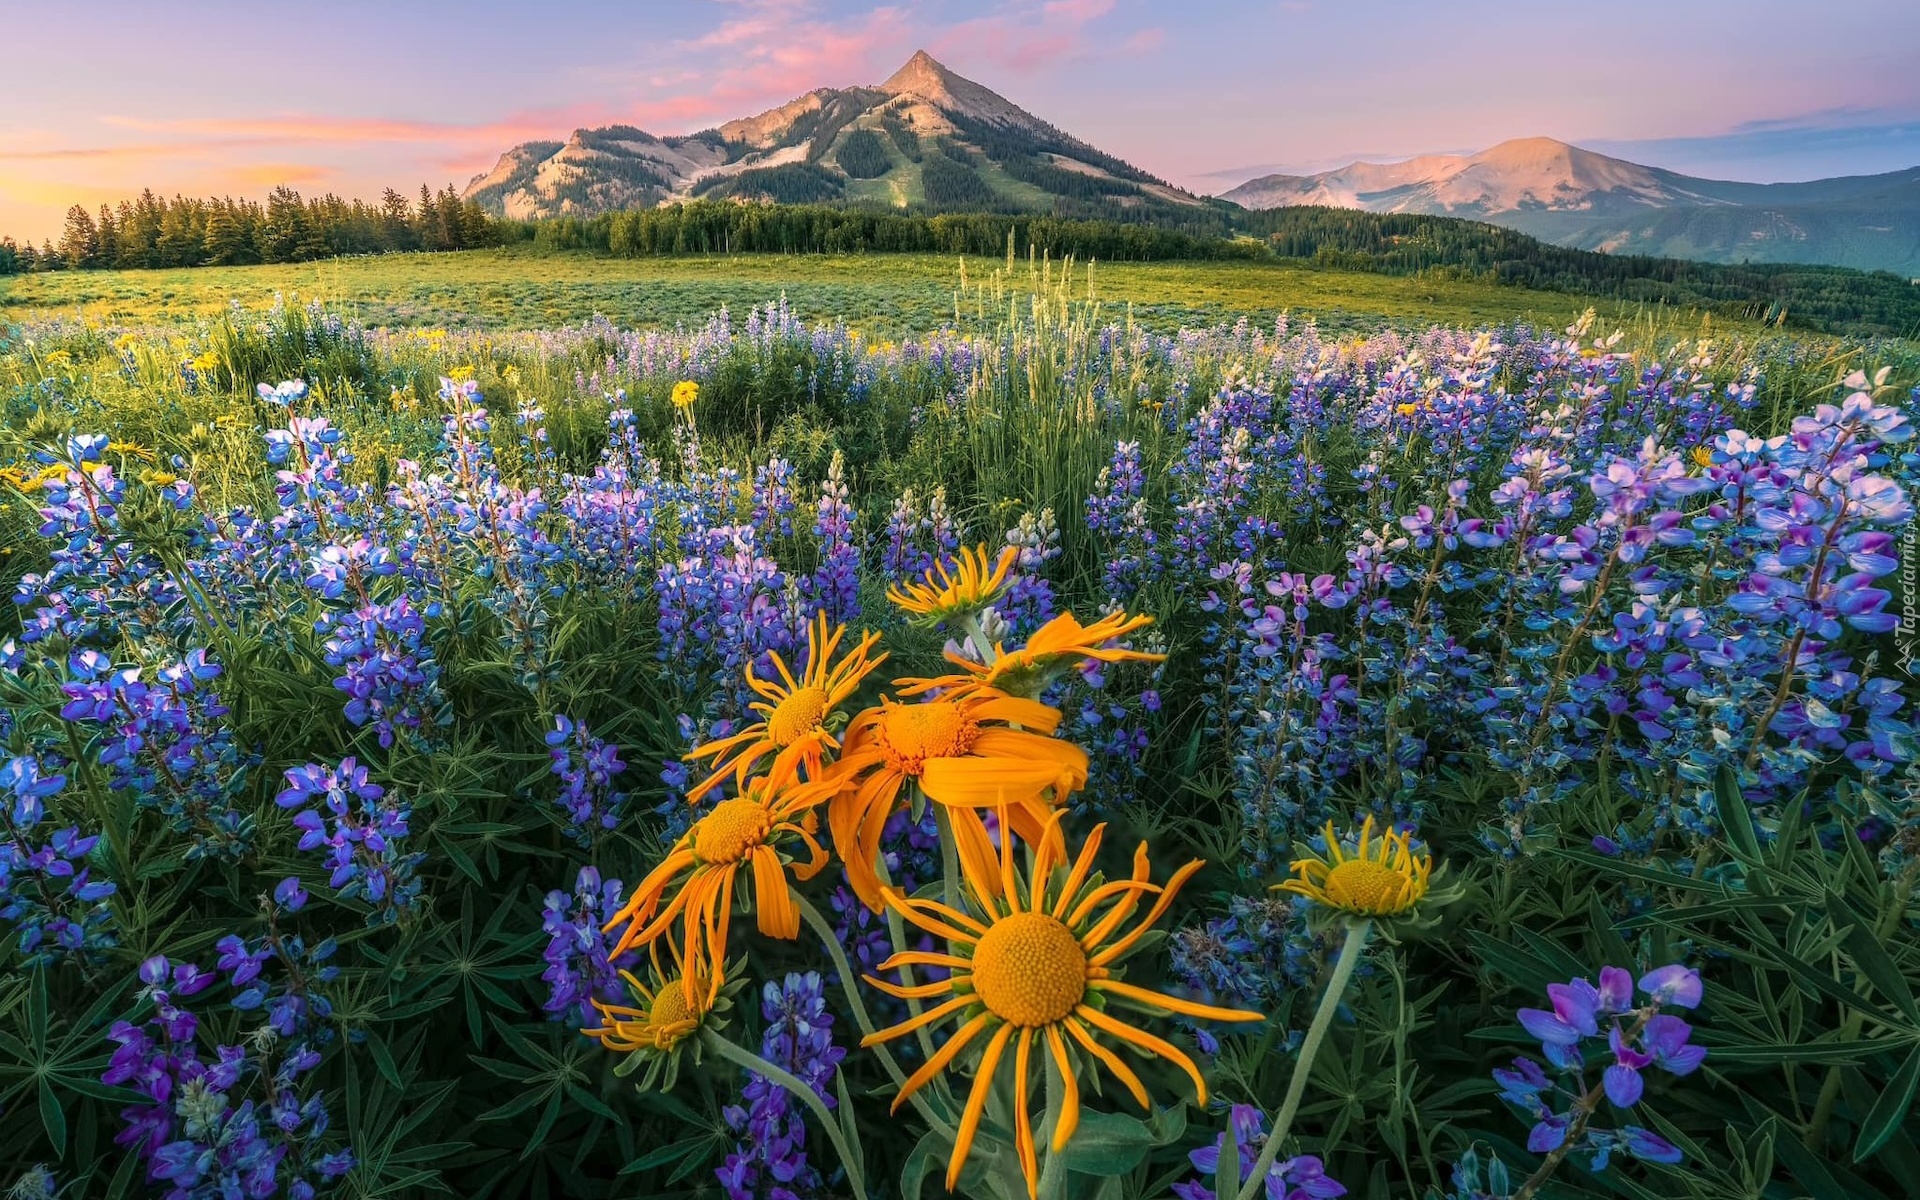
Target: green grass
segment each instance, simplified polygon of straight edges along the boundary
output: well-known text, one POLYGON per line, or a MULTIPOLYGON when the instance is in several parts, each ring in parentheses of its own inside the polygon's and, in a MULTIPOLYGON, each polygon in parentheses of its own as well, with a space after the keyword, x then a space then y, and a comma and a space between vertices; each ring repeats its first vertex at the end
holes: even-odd
MULTIPOLYGON (((97 324, 160 325, 214 315, 235 302, 252 309, 270 305, 276 292, 317 300, 373 326, 508 329, 552 328, 600 313, 625 326, 641 327, 700 321, 724 303, 736 313, 785 295, 802 317, 894 332, 926 330, 953 319, 962 259, 934 255, 746 256, 666 259, 621 259, 515 248, 446 254, 406 254, 284 265, 143 271, 65 272, 0 279, 0 323, 76 315, 97 324)), ((1482 284, 1395 277, 1267 262, 1094 264, 1091 291, 1115 320, 1127 314, 1156 327, 1208 325, 1241 317, 1268 324, 1282 310, 1340 331, 1384 324, 1477 326, 1522 319, 1560 328, 1592 303, 1609 323, 1654 323, 1691 329, 1700 324, 1698 311, 1658 310, 1577 296, 1482 284)), ((968 317, 1038 288, 1041 274, 1021 261, 997 297, 978 288, 1006 267, 1003 259, 965 259, 968 317)), ((1074 297, 1087 295, 1086 264, 1075 264, 1074 297)))

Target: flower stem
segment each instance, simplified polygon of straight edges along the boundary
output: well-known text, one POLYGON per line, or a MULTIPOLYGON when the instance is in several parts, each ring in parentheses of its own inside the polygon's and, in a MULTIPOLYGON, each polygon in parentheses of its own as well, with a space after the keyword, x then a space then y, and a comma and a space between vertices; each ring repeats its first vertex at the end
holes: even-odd
POLYGON ((813 1089, 804 1082, 787 1071, 710 1030, 703 1030, 704 1045, 716 1054, 777 1084, 808 1106, 819 1120, 840 1158, 856 1200, 866 1200, 863 1166, 847 1145, 838 1121, 813 1089))
MULTIPOLYGON (((855 974, 830 924, 811 902, 796 893, 796 898, 803 918, 822 940, 839 975, 857 1025, 864 1037, 876 1033, 876 1027, 859 992, 855 974)), ((909 1099, 929 1125, 950 1141, 956 1136, 952 1127, 940 1119, 921 1095, 915 1092, 909 1099)), ((872 1047, 896 1087, 905 1087, 906 1075, 886 1045, 878 1044, 872 1047)))
POLYGON ((1298 1053, 1286 1096, 1260 1156, 1236 1200, 1252 1200, 1264 1190, 1264 1183, 1288 1135, 1301 1103, 1314 1059, 1323 1043, 1372 930, 1372 918, 1364 917, 1349 922, 1346 937, 1318 1009, 1298 1053))
POLYGON ((1051 1149, 1056 1129, 1063 1114, 1062 1101, 1065 1085, 1057 1062, 1051 1054, 1045 1054, 1045 1089, 1046 1109, 1041 1128, 1047 1149, 1037 1189, 1038 1200, 1057 1200, 1063 1194, 1066 1172, 1062 1153, 1056 1153, 1051 1149))
MULTIPOLYGON (((907 944, 904 922, 890 904, 883 909, 892 945, 897 952, 906 952, 907 944)), ((935 1053, 930 1031, 923 1026, 916 1035, 923 1054, 930 1057, 935 1053)), ((883 886, 891 888, 893 884, 883 854, 875 865, 876 874, 883 886)), ((915 986, 914 974, 910 966, 903 964, 898 968, 901 984, 907 987, 915 986)), ((906 1002, 910 1015, 917 1018, 922 1011, 919 1001, 909 998, 906 1002)))

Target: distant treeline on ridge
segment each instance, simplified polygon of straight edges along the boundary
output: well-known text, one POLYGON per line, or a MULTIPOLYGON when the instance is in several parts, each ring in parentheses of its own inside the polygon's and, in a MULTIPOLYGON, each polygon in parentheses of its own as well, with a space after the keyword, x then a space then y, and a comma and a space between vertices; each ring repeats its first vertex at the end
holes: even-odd
POLYGON ((494 218, 447 188, 436 194, 423 186, 417 203, 389 190, 378 205, 326 196, 311 201, 284 187, 264 202, 157 198, 150 192, 95 217, 76 205, 60 242, 35 249, 0 238, 0 274, 32 270, 187 266, 302 261, 341 255, 462 249, 520 243, 555 251, 587 251, 623 257, 772 253, 931 253, 997 257, 1011 244, 1019 251, 1104 261, 1301 259, 1317 267, 1448 281, 1475 281, 1684 308, 1859 334, 1913 336, 1920 331, 1920 287, 1890 273, 1801 264, 1721 264, 1601 253, 1556 246, 1508 229, 1456 218, 1306 206, 1254 211, 1219 201, 1186 213, 1175 228, 1159 223, 986 212, 905 213, 849 206, 704 200, 577 218, 523 222, 494 218))
POLYGON ((474 203, 463 201, 449 186, 436 194, 423 184, 416 203, 389 188, 378 204, 328 195, 309 200, 287 187, 275 188, 264 201, 156 196, 150 189, 112 209, 102 204, 96 216, 77 204, 69 209, 60 242, 44 242, 39 249, 0 237, 0 274, 40 270, 166 268, 296 262, 348 255, 411 251, 448 251, 496 244, 505 230, 474 203))

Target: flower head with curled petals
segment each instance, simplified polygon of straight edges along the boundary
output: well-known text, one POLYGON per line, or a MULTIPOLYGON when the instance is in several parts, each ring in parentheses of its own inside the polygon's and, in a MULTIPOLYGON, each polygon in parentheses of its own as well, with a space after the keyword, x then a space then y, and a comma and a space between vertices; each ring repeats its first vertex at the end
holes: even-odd
POLYGON ((1053 807, 1087 783, 1088 757, 1077 745, 1050 736, 1061 722, 1060 710, 983 687, 961 697, 945 696, 908 705, 887 701, 856 716, 847 729, 841 754, 829 777, 837 787, 828 815, 833 840, 856 894, 875 912, 882 908, 879 878, 874 868, 883 832, 905 789, 916 784, 925 796, 951 810, 990 810, 1005 804, 1015 833, 1030 842, 1041 836, 1053 807))
POLYGON ((982 664, 949 649, 945 656, 965 673, 922 679, 900 681, 900 695, 915 695, 937 690, 949 695, 962 695, 981 688, 991 688, 1018 696, 1038 697, 1051 682, 1082 662, 1165 661, 1166 655, 1134 650, 1115 644, 1122 638, 1151 624, 1153 617, 1142 615, 1129 617, 1117 612, 1084 627, 1071 612, 1060 614, 1035 631, 1023 646, 1010 651, 997 646, 993 662, 982 664))
POLYGON ((769 758, 765 775, 776 788, 801 779, 803 767, 807 781, 817 781, 824 771, 827 752, 840 748, 833 731, 840 707, 856 692, 864 678, 885 661, 887 654, 869 655, 880 635, 867 632, 837 663, 832 660, 846 632, 844 624, 830 629, 823 611, 809 628, 808 660, 797 677, 776 652, 768 655, 780 678, 777 682, 760 679, 749 662, 745 681, 764 699, 749 706, 763 718, 724 738, 705 744, 686 756, 690 760, 709 757, 717 761, 713 774, 688 794, 702 796, 732 773, 740 786, 769 758))
POLYGON ((827 863, 827 853, 813 837, 813 809, 828 797, 825 786, 803 784, 777 789, 753 779, 740 796, 722 802, 693 824, 604 927, 609 932, 624 926, 610 959, 660 938, 678 918, 686 966, 681 978, 689 1006, 695 1002, 697 981, 704 980, 710 999, 719 991, 740 872, 752 869, 752 907, 761 933, 790 941, 799 935, 799 914, 787 877, 789 868, 798 880, 812 879, 827 863), (807 852, 806 862, 792 861, 783 851, 795 845, 807 852))
POLYGON ((948 1189, 956 1187, 975 1140, 989 1096, 1011 1049, 1014 1149, 1032 1196, 1037 1195, 1038 1157, 1028 1103, 1035 1050, 1051 1055, 1065 1088, 1050 1143, 1052 1154, 1064 1151, 1081 1120, 1076 1057, 1104 1066, 1144 1109, 1149 1103, 1146 1089, 1131 1067, 1098 1034, 1137 1053, 1163 1058, 1187 1073, 1204 1105, 1207 1087, 1194 1062, 1176 1046, 1115 1015, 1121 1005, 1155 1016, 1173 1014, 1223 1021, 1259 1021, 1261 1014, 1202 1005, 1122 982, 1119 965, 1170 906, 1179 890, 1203 864, 1197 860, 1180 869, 1164 886, 1152 882, 1145 843, 1137 849, 1130 879, 1109 882, 1092 871, 1105 828, 1098 825, 1069 866, 1055 815, 1036 845, 1031 873, 1023 875, 1014 864, 1013 839, 1002 837, 997 856, 982 823, 970 813, 956 813, 952 829, 963 868, 965 910, 886 889, 885 902, 906 921, 947 942, 946 954, 902 950, 880 965, 883 971, 910 965, 936 966, 952 972, 946 980, 905 988, 868 976, 868 984, 905 999, 949 998, 901 1024, 870 1035, 863 1044, 888 1042, 950 1018, 960 1026, 903 1086, 894 1101, 895 1108, 952 1064, 965 1048, 985 1038, 947 1172, 948 1189), (1153 905, 1127 928, 1144 898, 1153 905))
POLYGON ((1006 585, 1009 574, 1019 555, 1019 547, 1006 546, 995 561, 989 562, 986 546, 963 547, 953 569, 941 561, 926 571, 922 581, 888 589, 888 600, 904 611, 930 623, 972 616, 992 604, 1006 585))
POLYGON ((1367 817, 1351 850, 1340 841, 1331 822, 1325 828, 1326 853, 1296 859, 1292 868, 1295 878, 1277 885, 1277 889, 1304 896, 1328 908, 1358 916, 1375 917, 1396 916, 1410 911, 1427 893, 1432 872, 1431 855, 1414 853, 1410 847, 1411 833, 1387 831, 1376 839, 1374 818, 1367 817))

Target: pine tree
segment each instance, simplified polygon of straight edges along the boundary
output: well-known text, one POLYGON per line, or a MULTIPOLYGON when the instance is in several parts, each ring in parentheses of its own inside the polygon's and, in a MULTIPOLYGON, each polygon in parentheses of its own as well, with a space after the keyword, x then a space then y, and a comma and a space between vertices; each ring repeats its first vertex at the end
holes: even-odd
POLYGON ((68 210, 64 232, 58 249, 66 266, 70 269, 96 266, 99 261, 99 239, 96 225, 84 207, 76 204, 68 210))
POLYGON ((223 202, 215 202, 210 205, 207 219, 205 246, 206 261, 212 265, 232 265, 246 262, 252 258, 252 248, 245 228, 239 218, 232 200, 228 198, 223 202))
POLYGON ((97 265, 103 267, 112 267, 118 260, 118 227, 112 211, 104 202, 100 207, 97 225, 99 244, 97 265))

